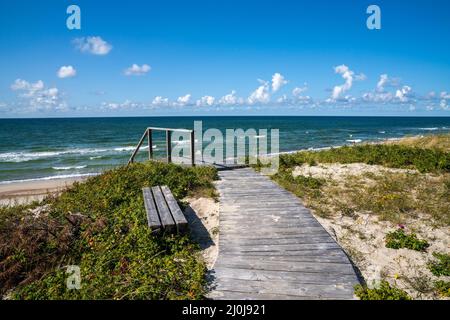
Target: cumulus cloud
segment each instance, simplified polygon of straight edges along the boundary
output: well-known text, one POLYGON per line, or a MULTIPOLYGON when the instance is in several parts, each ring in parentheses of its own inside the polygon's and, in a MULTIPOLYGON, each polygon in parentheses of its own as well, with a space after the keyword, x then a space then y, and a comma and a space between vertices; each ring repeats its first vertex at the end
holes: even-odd
POLYGON ((450 100, 450 94, 445 91, 442 91, 439 96, 441 100, 440 99, 439 107, 443 110, 447 111, 450 110, 450 108, 448 104, 448 100, 450 100))
POLYGON ((443 99, 450 99, 450 93, 448 93, 445 91, 444 91, 440 93, 440 98, 443 99))
POLYGON ((105 41, 99 36, 93 36, 89 37, 83 37, 74 39, 73 42, 76 48, 82 52, 84 52, 96 55, 107 55, 112 49, 112 45, 111 45, 105 41))
POLYGON ((119 103, 115 102, 103 102, 100 108, 104 110, 111 111, 128 110, 129 111, 141 109, 148 107, 148 106, 142 103, 132 101, 127 99, 123 102, 119 103))
POLYGON ((308 90, 307 84, 305 83, 303 87, 296 87, 292 90, 292 94, 294 97, 298 97, 299 96, 304 92, 308 90))
POLYGON ((177 101, 177 105, 181 106, 185 106, 185 105, 189 104, 191 98, 191 94, 186 94, 186 95, 178 97, 177 101))
POLYGON ((236 96, 236 91, 232 89, 231 93, 228 94, 219 99, 219 104, 224 105, 234 105, 241 104, 243 103, 243 99, 236 96))
POLYGON ((203 97, 198 100, 197 99, 196 105, 199 106, 210 106, 214 105, 215 99, 214 97, 210 96, 203 96, 203 97))
MULTIPOLYGON (((412 89, 408 86, 404 86, 398 89, 391 92, 386 89, 388 87, 397 87, 399 84, 399 80, 395 78, 391 78, 386 74, 381 74, 374 91, 365 93, 362 96, 362 100, 367 102, 382 103, 384 104, 389 103, 396 103, 400 102, 402 103, 409 102, 413 95, 412 89)), ((429 98, 432 97, 428 94, 429 98)))
POLYGON ((151 69, 150 65, 144 64, 140 66, 136 64, 134 64, 128 68, 124 71, 124 74, 128 76, 139 76, 147 74, 151 69))
POLYGON ((400 83, 400 80, 397 78, 392 78, 390 77, 386 74, 381 74, 378 83, 377 81, 376 91, 380 93, 385 92, 386 87, 398 87, 400 83))
MULTIPOLYGON (((331 101, 335 101, 341 99, 343 94, 352 88, 353 84, 354 81, 363 80, 366 78, 365 75, 361 74, 355 76, 355 73, 351 70, 345 65, 339 65, 341 66, 336 66, 334 69, 335 73, 340 74, 345 81, 344 84, 335 86, 332 92, 331 101)), ((348 100, 345 96, 343 100, 348 100)))
POLYGON ((412 98, 412 88, 406 85, 399 89, 397 90, 395 96, 400 102, 408 102, 410 98, 411 96, 412 98))
POLYGON ((384 92, 385 88, 385 86, 388 82, 389 79, 387 74, 384 74, 380 75, 380 78, 377 84, 376 89, 377 92, 384 92))
POLYGON ((157 106, 168 106, 169 104, 169 99, 161 96, 157 96, 153 99, 152 104, 152 105, 157 106))
POLYGON ((20 79, 16 79, 11 86, 11 90, 20 92, 19 97, 23 98, 25 103, 25 107, 30 109, 30 111, 51 110, 61 110, 66 109, 67 105, 61 98, 59 90, 56 87, 46 88, 43 81, 39 79, 36 83, 31 83, 25 80, 20 79))
POLYGON ((280 88, 288 83, 288 82, 284 77, 284 76, 279 73, 275 73, 272 77, 272 90, 273 92, 277 92, 280 88))
POLYGON ((63 66, 58 70, 57 75, 59 78, 67 78, 74 77, 76 74, 76 70, 70 65, 66 66, 63 66))
POLYGON ((248 103, 251 104, 262 103, 264 104, 270 102, 269 83, 265 81, 259 79, 258 81, 259 81, 261 85, 253 92, 251 94, 248 98, 248 103))

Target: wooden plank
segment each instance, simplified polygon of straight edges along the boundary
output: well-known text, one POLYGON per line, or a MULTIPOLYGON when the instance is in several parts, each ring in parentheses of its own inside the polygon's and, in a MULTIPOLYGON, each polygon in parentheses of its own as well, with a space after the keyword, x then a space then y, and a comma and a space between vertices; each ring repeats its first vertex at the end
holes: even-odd
POLYGON ((330 298, 339 299, 353 299, 353 290, 351 286, 343 284, 337 284, 333 285, 327 284, 322 284, 304 283, 288 281, 259 281, 221 278, 220 281, 215 282, 215 289, 220 291, 223 290, 234 290, 247 293, 250 296, 254 294, 276 294, 280 295, 284 294, 288 295, 292 295, 300 297, 310 297, 316 299, 330 298))
POLYGON ((359 282, 352 265, 344 252, 329 234, 294 195, 277 185, 267 177, 259 174, 248 168, 219 172, 220 181, 216 184, 220 195, 219 220, 220 243, 218 259, 211 273, 213 280, 211 291, 207 296, 218 299, 259 299, 263 298, 284 299, 353 299, 353 286, 359 282))
POLYGON ((304 268, 297 271, 286 271, 277 269, 271 270, 251 269, 240 266, 220 266, 214 269, 216 276, 221 278, 260 281, 283 281, 294 282, 298 284, 322 284, 326 285, 337 281, 341 284, 346 284, 351 285, 357 283, 357 279, 354 274, 353 270, 346 270, 338 268, 327 268, 328 272, 325 270, 318 270, 318 267, 311 269, 304 268))
POLYGON ((159 186, 156 186, 151 188, 155 201, 156 207, 157 207, 162 226, 163 226, 165 232, 172 232, 176 231, 176 226, 166 202, 159 186))
MULTIPOLYGON (((350 275, 353 277, 355 276, 353 268, 348 263, 342 262, 329 262, 325 263, 305 261, 301 263, 295 263, 283 261, 273 261, 261 259, 242 259, 242 257, 234 257, 227 260, 221 260, 216 263, 215 268, 216 271, 222 268, 254 270, 256 272, 273 271, 271 272, 279 271, 283 272, 311 273, 321 274, 326 278, 329 274, 334 280, 335 276, 334 273, 350 275)), ((293 274, 297 276, 296 273, 293 274)))
POLYGON ((161 186, 161 190, 164 196, 172 216, 175 222, 177 230, 179 233, 183 233, 187 231, 188 225, 187 221, 177 202, 174 197, 170 190, 167 186, 161 186))
POLYGON ((146 187, 142 189, 143 191, 144 204, 146 212, 148 224, 151 230, 160 231, 162 227, 154 201, 150 188, 146 187))

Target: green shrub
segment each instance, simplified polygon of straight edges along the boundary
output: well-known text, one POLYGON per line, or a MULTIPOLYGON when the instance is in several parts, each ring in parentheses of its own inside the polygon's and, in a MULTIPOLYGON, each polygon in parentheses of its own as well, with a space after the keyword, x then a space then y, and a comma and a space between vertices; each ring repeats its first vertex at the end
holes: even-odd
POLYGON ((435 288, 436 290, 441 296, 446 297, 450 297, 450 282, 441 280, 435 282, 435 288))
POLYGON ((396 168, 409 168, 416 169, 421 172, 450 172, 450 153, 436 149, 425 149, 408 146, 398 145, 377 144, 373 145, 367 145, 347 146, 318 151, 304 151, 292 154, 285 154, 280 156, 280 168, 289 168, 306 163, 357 163, 376 164, 396 168))
POLYGON ((448 254, 437 253, 433 253, 433 255, 437 260, 438 261, 433 261, 428 264, 428 267, 433 274, 433 275, 438 276, 450 276, 450 255, 448 254))
POLYGON ((288 190, 300 197, 302 197, 306 195, 311 196, 320 196, 320 189, 325 183, 325 179, 319 179, 300 175, 295 178, 292 174, 292 170, 279 170, 279 172, 272 176, 275 181, 288 190))
POLYGON ((385 242, 386 247, 389 248, 396 249, 405 248, 418 251, 425 251, 429 245, 426 240, 421 240, 417 238, 416 234, 412 233, 410 234, 406 234, 403 229, 400 228, 395 231, 391 232, 386 235, 385 242))
POLYGON ((0 220, 0 295, 15 287, 12 298, 23 299, 195 299, 203 297, 205 265, 198 256, 198 246, 189 240, 187 236, 175 235, 153 236, 147 225, 141 190, 143 186, 168 185, 177 199, 204 190, 213 190, 213 180, 217 178, 217 170, 207 167, 186 168, 172 164, 151 163, 139 163, 109 171, 80 183, 76 183, 58 197, 46 199, 40 217, 32 217, 28 210, 33 207, 4 208, 0 220), (81 273, 81 290, 68 290, 66 286, 66 265, 79 265, 81 273))
POLYGON ((354 289, 355 289, 354 294, 362 300, 412 300, 407 293, 399 288, 393 287, 386 281, 381 281, 380 286, 376 288, 369 288, 366 286, 360 285, 356 285, 354 289))

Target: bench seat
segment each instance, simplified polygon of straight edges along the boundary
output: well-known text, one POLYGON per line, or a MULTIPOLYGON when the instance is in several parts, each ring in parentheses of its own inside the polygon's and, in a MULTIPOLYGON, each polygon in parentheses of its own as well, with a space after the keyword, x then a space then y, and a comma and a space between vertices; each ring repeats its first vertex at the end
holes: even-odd
POLYGON ((155 186, 153 187, 143 187, 143 193, 144 203, 146 211, 148 224, 152 231, 170 233, 185 233, 187 230, 187 221, 172 193, 167 186, 155 186))

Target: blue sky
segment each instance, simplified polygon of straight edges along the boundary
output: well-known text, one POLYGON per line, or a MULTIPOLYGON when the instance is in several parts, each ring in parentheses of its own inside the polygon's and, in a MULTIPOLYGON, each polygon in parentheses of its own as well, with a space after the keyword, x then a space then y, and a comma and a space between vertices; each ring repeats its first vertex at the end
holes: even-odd
POLYGON ((317 1, 134 1, 120 2, 110 1, 17 1, 0 2, 0 117, 34 117, 174 115, 369 115, 448 116, 450 95, 450 2, 445 0, 425 1, 367 1, 363 0, 317 1), (66 9, 71 3, 81 7, 81 30, 69 30, 66 26, 66 9), (381 8, 381 30, 369 30, 366 26, 367 8, 372 3, 381 8))

